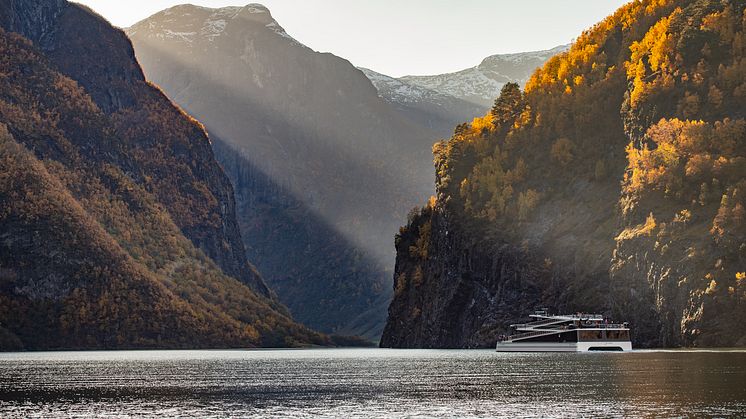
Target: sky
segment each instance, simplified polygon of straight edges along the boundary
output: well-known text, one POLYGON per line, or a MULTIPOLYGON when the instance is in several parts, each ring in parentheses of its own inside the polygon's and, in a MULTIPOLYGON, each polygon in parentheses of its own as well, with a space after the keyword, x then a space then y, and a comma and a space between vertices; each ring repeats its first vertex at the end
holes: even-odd
MULTIPOLYGON (((476 65, 488 55, 547 49, 570 42, 583 31, 610 14, 629 0, 346 0, 264 0, 259 2, 269 8, 273 16, 288 34, 314 50, 331 53, 347 59, 357 66, 365 67, 391 76, 440 74, 459 70, 476 65)), ((116 26, 127 27, 163 9, 187 2, 207 7, 244 6, 251 0, 77 0, 105 17, 116 26)))

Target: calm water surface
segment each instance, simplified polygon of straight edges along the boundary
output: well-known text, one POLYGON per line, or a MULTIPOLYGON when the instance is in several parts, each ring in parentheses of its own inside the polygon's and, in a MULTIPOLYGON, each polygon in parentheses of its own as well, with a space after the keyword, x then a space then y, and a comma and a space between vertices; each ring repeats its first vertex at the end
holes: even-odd
POLYGON ((0 354, 0 417, 197 417, 298 416, 475 417, 746 417, 746 351, 660 351, 623 353, 515 354, 470 350, 315 349, 299 350, 49 352, 0 354))

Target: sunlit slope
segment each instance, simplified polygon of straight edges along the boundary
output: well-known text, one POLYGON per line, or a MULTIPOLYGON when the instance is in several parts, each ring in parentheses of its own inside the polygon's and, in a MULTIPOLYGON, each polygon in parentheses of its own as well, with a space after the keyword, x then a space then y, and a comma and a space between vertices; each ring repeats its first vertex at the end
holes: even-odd
POLYGON ((62 1, 26 2, 0 1, 0 22, 8 31, 0 29, 0 265, 0 345, 1 349, 205 347, 283 346, 329 342, 327 338, 296 324, 271 296, 258 273, 247 262, 235 220, 232 188, 215 160, 203 128, 168 101, 159 90, 145 82, 125 35, 82 7, 62 1))
POLYGON ((744 345, 743 285, 746 232, 743 222, 744 144, 744 3, 733 1, 660 1, 632 2, 580 36, 567 53, 557 55, 531 77, 523 93, 515 86, 506 86, 490 114, 458 127, 454 137, 435 146, 437 197, 423 209, 412 213, 397 239, 397 267, 394 298, 382 342, 383 346, 492 346, 495 336, 537 306, 565 312, 599 311, 633 323, 636 345, 744 345))

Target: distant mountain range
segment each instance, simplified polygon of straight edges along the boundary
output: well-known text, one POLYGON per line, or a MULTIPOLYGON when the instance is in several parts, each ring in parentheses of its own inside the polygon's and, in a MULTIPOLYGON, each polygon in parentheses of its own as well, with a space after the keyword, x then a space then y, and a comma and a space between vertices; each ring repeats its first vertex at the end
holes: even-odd
POLYGON ((468 102, 448 94, 417 85, 400 79, 395 78, 364 68, 359 68, 373 84, 382 98, 403 115, 415 123, 423 126, 431 130, 439 137, 449 135, 455 125, 473 118, 484 113, 486 109, 484 106, 468 102))
POLYGON ((562 45, 548 50, 520 53, 492 55, 486 58, 477 66, 452 73, 424 76, 406 76, 399 78, 402 82, 426 88, 430 90, 455 97, 464 101, 485 107, 491 107, 494 101, 499 95, 501 89, 507 82, 515 82, 523 86, 535 70, 543 65, 548 59, 557 54, 568 50, 570 45, 562 45))
POLYGON ((380 96, 409 118, 416 122, 434 130, 441 136, 448 136, 455 125, 484 114, 491 106, 505 84, 509 82, 516 82, 523 86, 533 72, 553 56, 568 49, 570 45, 562 45, 549 50, 509 54, 500 54, 487 57, 477 66, 452 73, 426 76, 407 76, 395 78, 364 68, 360 68, 378 90, 380 96))

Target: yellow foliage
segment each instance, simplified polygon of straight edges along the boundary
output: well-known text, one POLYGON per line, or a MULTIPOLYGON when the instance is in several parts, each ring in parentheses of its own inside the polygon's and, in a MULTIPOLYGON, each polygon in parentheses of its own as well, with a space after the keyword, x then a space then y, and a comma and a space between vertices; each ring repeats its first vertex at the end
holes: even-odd
POLYGON ((740 286, 744 284, 746 284, 746 272, 737 272, 735 275, 736 280, 738 285, 740 286))
POLYGON ((478 117, 474 118, 471 124, 472 132, 478 134, 485 130, 489 131, 493 131, 495 128, 492 115, 489 114, 482 117, 478 117))
POLYGON ((653 230, 656 228, 657 224, 652 212, 651 212, 647 218, 641 230, 641 233, 644 234, 651 235, 653 230))
POLYGON ((412 280, 412 284, 416 287, 417 287, 421 286, 424 280, 424 275, 422 269, 420 265, 417 265, 417 266, 413 275, 412 280))
POLYGON ((643 39, 632 43, 630 47, 631 56, 626 64, 628 80, 633 81, 633 88, 630 97, 631 104, 633 108, 649 89, 647 81, 648 75, 648 69, 645 64, 646 60, 651 75, 659 72, 664 73, 671 71, 671 66, 673 47, 673 36, 669 32, 669 24, 672 17, 665 17, 652 26, 643 39))
POLYGON ((713 279, 712 279, 709 284, 705 291, 705 294, 710 295, 714 294, 717 290, 717 286, 718 286, 717 282, 713 279))
POLYGON ((538 203, 539 199, 539 193, 532 189, 529 189, 524 192, 521 192, 518 197, 518 219, 522 221, 527 220, 531 213, 538 203))

